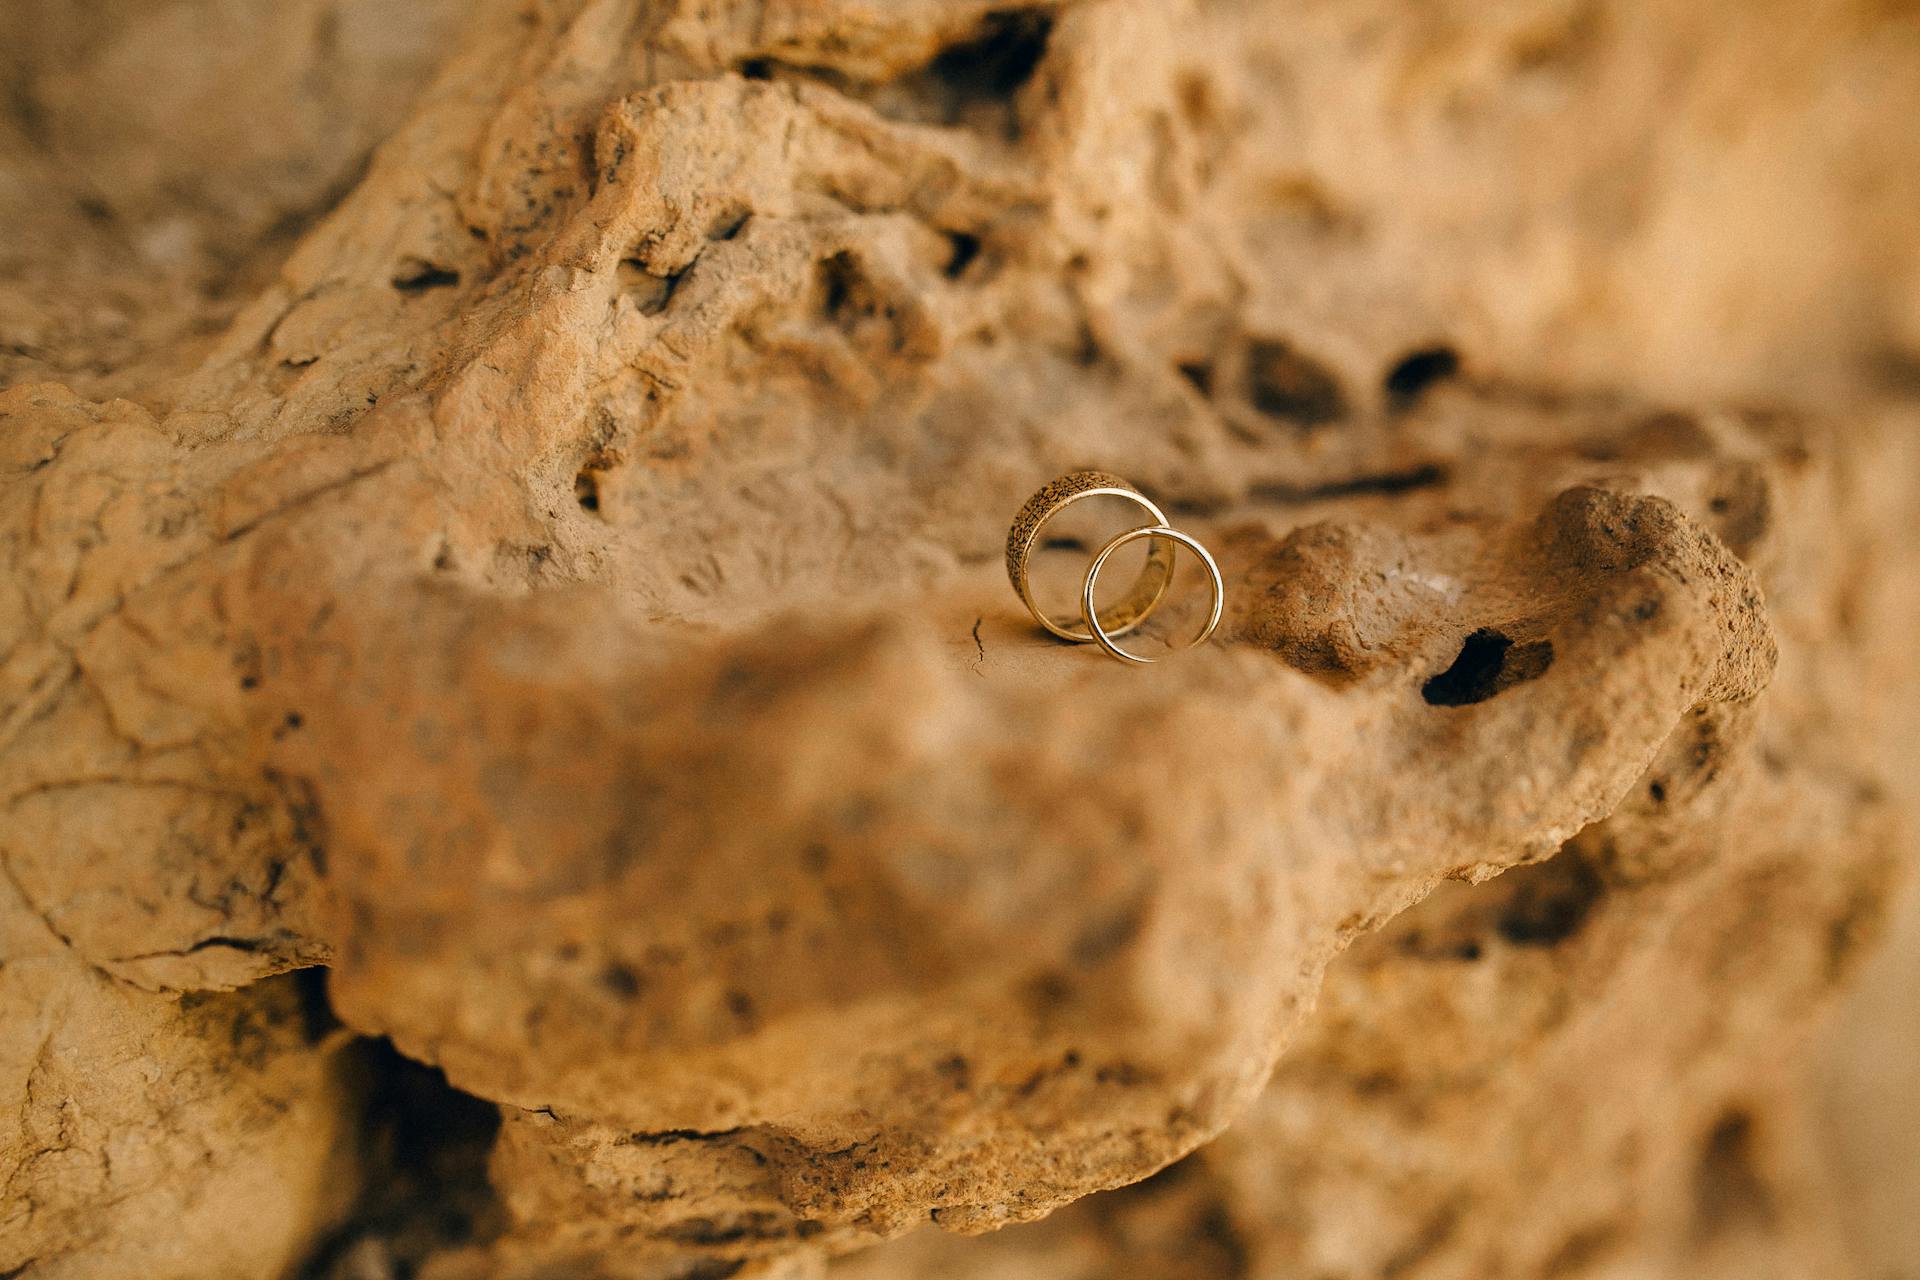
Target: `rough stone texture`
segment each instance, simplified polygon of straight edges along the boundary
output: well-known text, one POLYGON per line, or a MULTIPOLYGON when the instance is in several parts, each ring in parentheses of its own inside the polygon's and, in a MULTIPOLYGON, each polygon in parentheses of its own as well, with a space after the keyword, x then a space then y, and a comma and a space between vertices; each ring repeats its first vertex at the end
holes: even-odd
POLYGON ((0 1082, 12 1116, 0 1144, 0 1274, 57 1278, 132 1275, 181 1280, 217 1275, 277 1275, 309 1254, 315 1230, 344 1214, 358 1185, 355 1077, 342 1058, 345 1033, 323 1034, 324 1007, 292 977, 275 978, 240 993, 197 993, 162 1002, 89 970, 26 910, 9 885, 0 884, 5 908, 0 996, 8 1030, 0 1049, 0 1082))
POLYGON ((19 1123, 0 1140, 1 1274, 142 1274, 713 1277, 859 1274, 1098 1276, 1145 1257, 1167 1276, 1881 1275, 1904 1245, 1850 1258, 1829 1154, 1809 1113, 1801 1045, 1879 927, 1909 851, 1897 745, 1909 741, 1920 350, 1920 139, 1920 28, 1899 5, 1446 5, 935 2, 419 4, 70 6, 34 0, 1 17, 9 107, 0 120, 0 864, 0 1012, 19 1123), (1217 643, 1144 673, 1037 636, 1000 574, 1005 521, 1045 478, 1091 464, 1129 476, 1217 550, 1231 590, 1217 643))
MULTIPOLYGON (((1773 570, 1769 605, 1783 632, 1784 669, 1753 716, 1701 710, 1680 725, 1630 796, 1546 861, 1476 887, 1446 886, 1357 944, 1330 968, 1316 1010, 1251 1112, 1200 1153, 1152 1180, 978 1245, 917 1238, 837 1268, 853 1280, 899 1277, 1098 1276, 1125 1273, 1144 1244, 1161 1258, 1141 1274, 1256 1277, 1725 1276, 1906 1275, 1907 1240, 1849 1241, 1802 1078, 1800 1047, 1812 1008, 1854 973, 1890 899, 1897 850, 1893 809, 1875 781, 1843 766, 1854 734, 1888 726, 1892 716, 1835 719, 1825 698, 1794 697, 1822 679, 1869 680, 1874 650, 1842 639, 1821 646, 1826 672, 1795 668, 1793 638, 1835 633, 1833 611, 1856 591, 1883 602, 1909 584, 1838 581, 1823 570, 1848 552, 1819 533, 1793 544, 1771 532, 1754 557, 1773 570)), ((1814 473, 1774 487, 1778 527, 1797 528, 1841 492, 1863 497, 1886 489, 1868 477, 1814 473)), ((1900 1196, 1912 1170, 1889 1163, 1871 1171, 1875 1192, 1900 1196)), ((1908 1079, 1896 1058, 1854 1068, 1908 1079)))

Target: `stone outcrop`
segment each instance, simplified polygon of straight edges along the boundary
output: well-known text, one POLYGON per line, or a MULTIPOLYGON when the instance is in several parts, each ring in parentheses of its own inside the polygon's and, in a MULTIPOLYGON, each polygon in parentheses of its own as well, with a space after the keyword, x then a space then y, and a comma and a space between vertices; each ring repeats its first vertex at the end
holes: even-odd
POLYGON ((0 1091, 0 1275, 517 1276, 1097 1275, 1144 1256, 1165 1276, 1853 1275, 1801 1066, 1815 1018, 1879 933, 1910 855, 1896 743, 1909 740, 1919 322, 1912 22, 1869 6, 1448 6, 1416 16, 1368 4, 638 3, 235 6, 195 0, 88 15, 36 0, 5 18, 10 105, 0 137, 0 731, 0 1091), (1127 475, 1216 550, 1230 591, 1215 643, 1144 672, 1038 635, 1003 579, 999 543, 1027 492, 1080 465, 1127 475))

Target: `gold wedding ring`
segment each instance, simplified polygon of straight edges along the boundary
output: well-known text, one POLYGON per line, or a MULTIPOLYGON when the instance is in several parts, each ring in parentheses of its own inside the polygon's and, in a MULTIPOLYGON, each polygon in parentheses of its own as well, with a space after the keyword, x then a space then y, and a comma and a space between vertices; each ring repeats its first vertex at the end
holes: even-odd
POLYGON ((1006 547, 1006 564, 1011 583, 1034 619, 1051 634, 1075 642, 1090 642, 1102 633, 1109 637, 1123 635, 1143 622, 1163 598, 1172 580, 1174 550, 1171 543, 1156 537, 1136 579, 1124 597, 1094 617, 1091 612, 1079 620, 1050 619, 1034 601, 1029 580, 1029 560, 1044 526, 1070 504, 1089 498, 1104 496, 1121 498, 1138 506, 1150 518, 1143 527, 1164 529, 1168 522, 1162 510, 1126 481, 1108 473, 1090 470, 1071 473, 1048 483, 1023 505, 1012 524, 1006 547))
POLYGON ((1009 533, 1005 559, 1011 583, 1035 620, 1051 634, 1074 642, 1095 642, 1112 657, 1129 664, 1144 665, 1160 660, 1139 655, 1120 647, 1115 639, 1139 626, 1159 606, 1171 585, 1176 548, 1185 547, 1197 558, 1209 577, 1210 609, 1206 622, 1188 648, 1207 642, 1217 627, 1224 611, 1224 578, 1212 556, 1194 537, 1172 528, 1160 508, 1123 479, 1101 471, 1081 471, 1062 476, 1042 488, 1022 506, 1009 533), (1034 601, 1029 580, 1029 560, 1045 525, 1074 501, 1097 496, 1119 497, 1133 503, 1151 518, 1149 522, 1114 534, 1093 556, 1082 583, 1080 623, 1048 617, 1034 601), (1140 538, 1150 541, 1145 562, 1124 598, 1105 609, 1097 609, 1095 598, 1099 575, 1115 551, 1140 538))
POLYGON ((1095 641, 1112 657, 1131 664, 1144 665, 1160 660, 1141 656, 1120 647, 1096 614, 1094 602, 1098 577, 1108 558, 1121 547, 1140 538, 1153 539, 1156 549, 1166 540, 1180 544, 1192 552, 1209 574, 1211 596, 1209 616, 1201 631, 1187 647, 1194 647, 1206 642, 1220 623, 1224 605, 1224 583, 1218 565, 1203 545, 1186 533, 1162 525, 1125 530, 1107 542, 1094 557, 1087 571, 1082 593, 1083 610, 1095 641))

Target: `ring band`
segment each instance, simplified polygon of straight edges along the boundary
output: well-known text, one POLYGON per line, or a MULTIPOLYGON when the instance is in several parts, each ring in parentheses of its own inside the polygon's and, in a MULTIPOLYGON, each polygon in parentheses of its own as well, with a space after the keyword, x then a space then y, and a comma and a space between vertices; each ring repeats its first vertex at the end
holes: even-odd
MULTIPOLYGON (((1097 626, 1090 629, 1085 618, 1066 622, 1047 617, 1035 602, 1030 590, 1028 561, 1044 524, 1072 503, 1090 497, 1109 496, 1125 499, 1140 507, 1151 519, 1143 528, 1169 534, 1166 517, 1159 507, 1120 477, 1092 470, 1070 473, 1047 484, 1025 503, 1012 524, 1006 548, 1006 566, 1012 585, 1036 621, 1053 635, 1076 642, 1089 642, 1103 632, 1109 637, 1122 635, 1140 625, 1160 602, 1172 582, 1174 549, 1171 544, 1156 536, 1139 574, 1124 598, 1100 613, 1097 626)), ((1119 543, 1108 543, 1108 552, 1119 543)))
POLYGON ((1142 665, 1160 660, 1140 656, 1119 647, 1095 610, 1094 600, 1098 576, 1107 559, 1120 547, 1139 538, 1152 538, 1156 549, 1168 541, 1179 543, 1192 551, 1208 573, 1211 586, 1211 610, 1207 622, 1189 648, 1205 643, 1220 622, 1224 605, 1224 582, 1217 564, 1209 552, 1192 536, 1163 525, 1123 531, 1108 541, 1094 557, 1087 571, 1082 592, 1083 615, 1095 640, 1110 655, 1125 662, 1142 665))

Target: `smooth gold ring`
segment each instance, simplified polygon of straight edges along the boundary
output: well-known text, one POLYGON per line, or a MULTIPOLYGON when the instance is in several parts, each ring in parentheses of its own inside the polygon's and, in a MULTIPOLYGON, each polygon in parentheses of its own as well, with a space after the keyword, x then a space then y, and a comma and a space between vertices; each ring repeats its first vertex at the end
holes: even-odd
MULTIPOLYGON (((1163 598, 1172 581, 1174 547, 1156 536, 1140 572, 1124 598, 1100 613, 1097 627, 1090 629, 1084 616, 1078 623, 1048 618, 1034 601, 1030 588, 1028 562, 1043 525, 1075 501, 1098 496, 1120 497, 1140 507, 1151 519, 1142 527, 1167 532, 1167 518, 1160 508, 1124 480, 1109 473, 1089 470, 1071 473, 1049 483, 1031 497, 1015 517, 1006 545, 1006 566, 1013 587, 1037 622, 1055 636, 1081 643, 1095 640, 1101 630, 1109 637, 1126 634, 1145 620, 1163 598)), ((1120 544, 1108 543, 1107 551, 1120 544)))
POLYGON ((1143 665, 1160 660, 1140 656, 1119 647, 1095 610, 1094 600, 1099 573, 1110 556, 1123 545, 1140 538, 1154 539, 1155 549, 1174 541, 1188 548, 1203 565, 1209 576, 1212 595, 1210 613, 1206 624, 1188 648, 1205 643, 1217 628, 1222 616, 1224 604, 1224 582, 1217 564, 1205 547, 1189 535, 1166 526, 1128 529, 1109 540, 1094 557, 1087 571, 1082 592, 1083 615, 1095 640, 1110 655, 1127 663, 1143 665))

